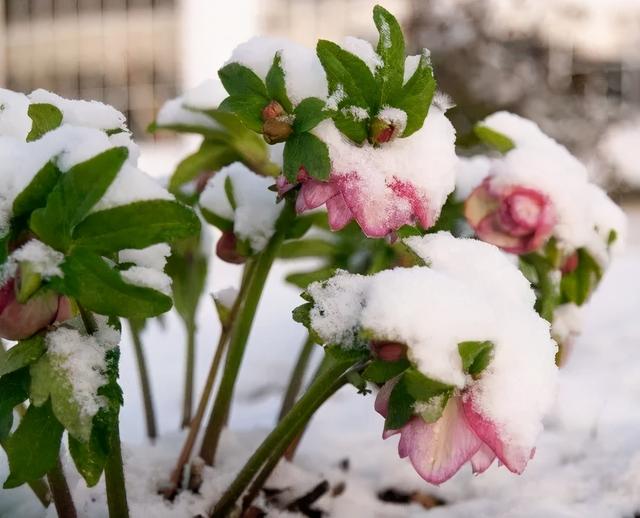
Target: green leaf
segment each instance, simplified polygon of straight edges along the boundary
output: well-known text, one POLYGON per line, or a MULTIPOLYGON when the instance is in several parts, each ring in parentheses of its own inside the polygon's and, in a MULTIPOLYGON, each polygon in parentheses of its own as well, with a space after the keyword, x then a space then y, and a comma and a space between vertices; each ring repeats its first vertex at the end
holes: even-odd
POLYGON ((38 139, 48 132, 58 127, 62 124, 63 114, 56 106, 44 103, 38 103, 36 104, 31 104, 28 109, 28 114, 32 121, 32 127, 30 132, 27 137, 27 143, 38 139))
POLYGON ((13 422, 13 413, 16 406, 27 400, 30 380, 29 373, 29 369, 24 368, 0 377, 0 442, 4 441, 10 433, 13 422))
POLYGON ((50 353, 46 353, 35 363, 30 368, 31 379, 30 396, 32 403, 38 407, 50 401, 53 412, 56 418, 72 436, 83 442, 87 442, 91 434, 93 416, 85 413, 76 396, 73 384, 69 378, 70 374, 61 364, 61 360, 50 353))
POLYGON ((286 89, 285 75, 281 63, 281 53, 277 52, 274 57, 273 62, 267 75, 265 81, 268 94, 270 98, 278 102, 288 114, 294 110, 292 104, 287 94, 286 89))
POLYGON ((454 391, 454 387, 429 378, 414 368, 410 368, 405 371, 402 380, 403 384, 405 384, 407 392, 417 401, 425 402, 430 400, 432 397, 454 391))
POLYGON ((421 129, 427 116, 436 88, 436 82, 433 76, 433 71, 427 56, 421 55, 419 62, 418 67, 412 76, 402 88, 397 96, 389 102, 391 105, 404 111, 407 115, 406 126, 401 137, 407 137, 421 129))
POLYGON ((30 406, 15 432, 7 439, 5 447, 10 469, 10 474, 4 485, 4 489, 15 488, 27 482, 41 478, 55 466, 58 458, 63 430, 63 426, 58 422, 53 413, 50 401, 40 407, 30 406))
POLYGON ((292 311, 292 317, 294 321, 302 324, 309 329, 311 325, 310 316, 310 311, 313 309, 314 305, 312 302, 308 302, 297 307, 292 311))
POLYGON ((92 213, 83 220, 74 230, 72 244, 76 247, 86 248, 103 255, 126 249, 141 249, 159 243, 163 243, 185 238, 198 233, 200 229, 200 221, 193 210, 175 201, 165 200, 150 200, 137 202, 92 213))
POLYGON ((298 287, 303 289, 313 282, 326 280, 335 274, 335 268, 331 267, 324 267, 317 270, 307 272, 293 273, 286 276, 285 280, 290 283, 298 287))
POLYGON ((283 259, 291 259, 313 257, 332 257, 336 252, 336 245, 328 241, 321 239, 306 239, 304 240, 297 240, 284 243, 279 250, 279 257, 283 259))
POLYGON ((237 207, 234 191, 233 183, 231 177, 227 176, 224 182, 224 186, 225 194, 233 211, 235 211, 237 207))
POLYGON ((157 132, 160 130, 165 130, 180 133, 195 133, 203 136, 207 141, 223 143, 228 142, 230 136, 226 132, 219 128, 213 128, 208 126, 204 126, 188 124, 158 124, 154 122, 147 127, 147 131, 152 134, 157 132))
POLYGON ((396 384, 391 391, 385 423, 385 430, 393 430, 398 429, 405 425, 413 415, 414 411, 415 398, 409 392, 403 376, 396 384))
POLYGON ((474 127, 474 132, 481 141, 503 154, 515 148, 515 144, 509 137, 486 126, 485 126, 479 124, 474 127))
POLYGON ((21 341, 6 352, 0 352, 0 376, 16 371, 29 365, 40 358, 44 354, 46 347, 44 338, 39 335, 34 336, 34 337, 21 341))
POLYGON ((303 216, 298 216, 286 227, 285 239, 290 239, 297 240, 303 237, 313 224, 313 219, 303 216))
POLYGON ((48 196, 55 187, 62 173, 52 162, 48 162, 35 176, 28 185, 15 199, 13 203, 13 217, 16 218, 29 214, 33 211, 46 205, 48 196))
POLYGON ((224 232, 230 232, 233 230, 234 222, 230 220, 228 220, 201 206, 200 208, 202 215, 207 222, 220 230, 224 232))
POLYGON ((226 142, 220 142, 205 140, 201 145, 198 151, 188 156, 179 163, 169 182, 169 190, 174 193, 183 185, 196 179, 201 173, 218 171, 219 169, 232 163, 240 158, 239 154, 226 142))
POLYGON ((268 104, 268 94, 264 83, 251 69, 238 63, 231 63, 219 69, 218 75, 226 90, 230 96, 259 96, 265 99, 264 105, 268 104))
POLYGON ((325 110, 325 103, 320 99, 314 97, 310 97, 303 100, 298 104, 293 112, 295 116, 294 122, 293 124, 294 132, 299 133, 307 132, 314 128, 323 120, 331 116, 331 114, 325 110))
POLYGON ((576 268, 573 272, 563 275, 560 285, 561 294, 564 302, 572 302, 579 306, 586 302, 598 283, 602 275, 602 269, 585 248, 581 248, 577 251, 578 255, 578 264, 576 268))
POLYGON ((377 78, 380 85, 380 106, 385 105, 389 99, 394 98, 402 87, 404 78, 405 52, 405 43, 401 27, 395 17, 381 6, 377 5, 373 11, 373 19, 380 35, 376 51, 382 60, 383 66, 377 70, 377 78))
POLYGON ((363 373, 363 377, 368 380, 375 383, 382 384, 397 376, 411 366, 407 359, 402 359, 397 361, 389 361, 375 360, 370 363, 363 373))
POLYGON ((129 318, 149 318, 170 311, 172 304, 171 298, 153 289, 138 286, 125 282, 119 273, 108 265, 103 258, 87 250, 78 249, 67 257, 61 267, 64 274, 64 279, 53 279, 52 282, 59 291, 75 298, 84 307, 99 314, 129 318))
POLYGON ((334 124, 340 132, 355 143, 361 145, 368 137, 369 127, 369 123, 368 119, 359 119, 349 112, 345 113, 341 111, 333 115, 334 124))
POLYGON ((46 206, 33 212, 30 221, 30 226, 33 232, 45 243, 61 251, 66 251, 70 243, 73 230, 103 196, 117 175, 128 156, 128 151, 125 146, 108 150, 86 161, 75 166, 63 175, 57 185, 48 197, 46 206))
POLYGON ((297 179, 298 172, 302 166, 311 177, 321 181, 329 179, 331 164, 328 149, 325 143, 315 136, 310 133, 294 134, 285 144, 284 153, 284 173, 289 181, 295 183, 297 179))
POLYGON ((463 370, 475 378, 487 367, 493 358, 494 344, 490 341, 466 341, 458 344, 459 353, 462 360, 463 370))
POLYGON ((236 114, 249 129, 258 133, 262 133, 263 125, 262 112, 266 106, 264 97, 255 95, 246 95, 244 96, 230 96, 223 100, 219 107, 220 110, 231 112, 236 114))

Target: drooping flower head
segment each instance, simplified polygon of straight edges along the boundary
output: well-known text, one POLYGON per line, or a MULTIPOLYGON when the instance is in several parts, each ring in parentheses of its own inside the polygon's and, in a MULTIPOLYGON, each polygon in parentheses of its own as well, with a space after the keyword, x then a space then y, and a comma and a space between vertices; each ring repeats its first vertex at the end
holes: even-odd
POLYGON ((328 281, 310 285, 307 291, 311 306, 308 316, 309 327, 327 344, 340 344, 344 347, 370 347, 374 360, 362 376, 383 386, 376 400, 376 410, 385 417, 384 438, 400 433, 399 452, 401 457, 408 457, 419 474, 428 482, 439 484, 452 476, 469 460, 475 473, 483 472, 496 457, 511 471, 521 474, 533 454, 536 439, 542 428, 542 418, 553 400, 557 370, 554 361, 556 346, 549 333, 549 324, 539 317, 533 308, 535 297, 527 281, 513 264, 493 246, 479 241, 456 239, 444 232, 428 236, 410 238, 404 241, 428 266, 387 270, 371 276, 359 276, 340 272, 328 281))

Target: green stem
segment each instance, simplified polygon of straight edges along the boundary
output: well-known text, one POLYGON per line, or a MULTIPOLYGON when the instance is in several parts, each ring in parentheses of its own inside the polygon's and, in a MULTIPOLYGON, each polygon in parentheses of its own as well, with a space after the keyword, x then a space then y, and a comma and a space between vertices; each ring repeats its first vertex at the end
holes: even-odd
POLYGON ((222 378, 203 440, 200 452, 200 456, 207 465, 213 465, 221 433, 229 411, 236 381, 240 368, 256 312, 269 272, 284 238, 284 233, 278 230, 272 237, 266 247, 255 260, 255 269, 249 281, 245 299, 232 329, 229 346, 222 378))
POLYGON ((162 493, 169 499, 173 499, 176 494, 184 473, 185 466, 189 460, 209 402, 229 336, 230 330, 236 318, 247 288, 248 281, 251 277, 254 263, 249 261, 245 266, 241 285, 237 296, 226 322, 222 324, 222 329, 202 394, 195 414, 190 426, 188 434, 170 478, 170 483, 162 493))
POLYGON ((299 394, 314 347, 315 343, 309 335, 300 350, 298 358, 291 374, 282 404, 278 419, 279 422, 292 408, 299 394))
POLYGON ((138 322, 129 321, 129 325, 133 343, 139 374, 145 417, 147 433, 148 438, 153 442, 157 437, 157 427, 152 394, 150 383, 148 370, 141 335, 141 327, 138 322))
POLYGON ((77 513, 64 473, 62 465, 58 458, 55 466, 48 472, 47 476, 53 497, 55 507, 59 518, 77 518, 77 513))
MULTIPOLYGON (((210 517, 219 518, 228 516, 237 502, 259 471, 267 462, 270 466, 275 466, 292 440, 299 434, 319 407, 347 382, 346 374, 360 359, 346 359, 338 361, 328 356, 324 358, 326 366, 310 385, 303 396, 296 403, 291 410, 279 423, 258 448, 237 475, 235 479, 210 512, 210 517)), ((248 506, 250 502, 245 502, 244 506, 248 506)))
POLYGON ((193 399, 194 387, 195 358, 196 326, 195 321, 187 322, 186 329, 187 336, 186 351, 186 356, 185 379, 181 428, 185 428, 190 425, 192 418, 193 399))
POLYGON ((122 457, 119 427, 119 423, 117 421, 111 437, 110 452, 105 467, 105 475, 106 489, 109 513, 109 518, 129 518, 129 513, 126 492, 124 472, 122 457))

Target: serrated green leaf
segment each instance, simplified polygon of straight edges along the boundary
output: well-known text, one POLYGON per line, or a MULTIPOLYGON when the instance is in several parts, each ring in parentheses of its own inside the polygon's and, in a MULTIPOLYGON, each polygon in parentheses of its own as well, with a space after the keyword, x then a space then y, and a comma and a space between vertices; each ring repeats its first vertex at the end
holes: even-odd
POLYGON ((336 253, 336 245, 328 241, 321 239, 298 239, 298 240, 287 242, 282 245, 279 251, 279 257, 283 259, 292 259, 314 257, 330 257, 336 253))
POLYGON ((268 95, 266 87, 262 80, 258 77, 254 71, 247 67, 238 63, 230 63, 218 70, 218 75, 223 85, 230 96, 259 96, 265 99, 265 106, 268 102, 268 95))
POLYGON ((369 364, 363 373, 363 377, 368 380, 375 383, 382 384, 397 376, 411 366, 407 359, 402 359, 397 361, 390 361, 374 360, 369 364))
POLYGON ((462 362, 463 370, 474 377, 478 376, 489 364, 493 358, 494 344, 490 341, 466 341, 458 344, 458 349, 462 362))
POLYGON ((198 151, 188 156, 179 163, 169 183, 169 190, 174 193, 183 185, 196 179, 201 173, 217 171, 223 167, 228 165, 240 159, 239 153, 226 142, 220 142, 205 140, 201 145, 198 151))
POLYGON ((32 127, 27 137, 27 142, 37 140, 50 131, 57 128, 61 125, 63 118, 63 113, 54 105, 43 103, 38 103, 34 104, 30 104, 28 110, 28 114, 32 121, 32 127))
POLYGON ((368 119, 359 119, 349 113, 339 112, 333 115, 333 120, 336 127, 340 132, 355 143, 360 145, 368 139, 369 127, 368 119))
POLYGON ((509 137, 486 126, 480 125, 479 124, 474 127, 474 132, 481 141, 503 154, 504 154, 515 148, 515 144, 509 137))
POLYGON ((262 96, 252 95, 247 95, 243 96, 230 96, 223 100, 218 109, 230 112, 235 113, 250 130, 258 133, 262 133, 263 125, 262 112, 266 105, 265 100, 262 96))
POLYGON ((207 222, 220 230, 224 232, 229 232, 233 230, 234 222, 230 220, 228 220, 201 206, 200 208, 202 215, 207 222))
POLYGON ((383 66, 378 69, 376 75, 380 91, 380 106, 385 105, 389 99, 394 98, 402 88, 404 77, 405 53, 405 43, 401 27, 395 17, 383 7, 376 5, 373 11, 373 19, 380 35, 376 51, 382 60, 383 66))
POLYGON ((390 105, 403 110, 407 116, 406 126, 401 137, 407 137, 421 129, 427 116, 436 88, 436 82, 433 76, 433 71, 428 59, 425 55, 421 55, 417 69, 413 75, 401 89, 396 97, 390 100, 390 105))
POLYGON ((78 303, 87 309, 102 315, 117 316, 128 318, 149 318, 170 311, 172 304, 171 298, 153 289, 138 286, 125 282, 119 272, 109 266, 101 256, 87 250, 78 249, 65 258, 65 262, 61 265, 64 275, 64 279, 53 279, 52 282, 57 290, 77 299, 78 303))
POLYGON ((284 164, 283 171, 288 180, 294 184, 297 180, 298 171, 303 167, 312 178, 323 181, 329 179, 331 164, 328 149, 325 143, 315 136, 310 133, 294 134, 285 144, 284 153, 284 164))
POLYGON ((15 432, 7 440, 5 446, 10 469, 10 474, 4 485, 6 489, 17 487, 27 482, 41 478, 55 466, 58 459, 61 440, 64 429, 54 416, 50 401, 40 407, 30 406, 15 432))
POLYGON ((128 150, 124 147, 110 149, 92 158, 73 167, 61 177, 54 189, 48 197, 46 206, 33 212, 30 221, 30 228, 43 242, 60 251, 66 251, 70 243, 73 230, 103 196, 117 175, 128 156, 128 150))
POLYGON ((44 353, 46 349, 44 338, 40 334, 26 340, 21 341, 6 352, 0 351, 0 376, 16 371, 29 365, 40 358, 44 353))
POLYGON ((0 442, 5 440, 10 433, 13 422, 13 418, 14 408, 18 405, 27 400, 30 380, 29 373, 29 369, 24 368, 0 377, 0 442))
POLYGON ((292 104, 287 94, 284 70, 282 69, 281 60, 281 53, 277 52, 274 57, 272 64, 265 79, 268 96, 273 100, 277 101, 284 109, 287 113, 291 113, 294 110, 292 104))
POLYGON ((304 289, 313 282, 322 281, 328 279, 335 274, 335 269, 332 267, 324 267, 314 271, 293 273, 286 276, 285 280, 290 283, 300 288, 304 289))
POLYGON ((293 124, 294 132, 298 133, 307 132, 314 128, 323 120, 330 117, 330 113, 325 109, 325 103, 320 99, 314 97, 310 97, 301 101, 296 107, 293 112, 295 116, 294 122, 293 124))
POLYGON ((150 200, 136 202, 92 213, 83 220, 74 230, 72 243, 74 247, 82 247, 103 255, 107 255, 125 249, 141 249, 159 243, 164 243, 198 234, 200 227, 200 220, 191 209, 175 201, 167 200, 150 200))
POLYGON ((16 218, 28 215, 35 210, 45 206, 49 195, 55 187, 62 173, 52 162, 48 162, 35 176, 25 189, 16 197, 13 203, 13 217, 16 218))

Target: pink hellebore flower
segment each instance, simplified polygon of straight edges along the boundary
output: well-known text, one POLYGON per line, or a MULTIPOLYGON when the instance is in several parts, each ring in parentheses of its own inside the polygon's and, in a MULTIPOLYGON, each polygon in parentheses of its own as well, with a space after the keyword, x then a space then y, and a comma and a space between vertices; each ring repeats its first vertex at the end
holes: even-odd
MULTIPOLYGON (((425 229, 430 227, 434 223, 428 215, 428 200, 418 187, 408 181, 395 178, 386 181, 386 188, 383 196, 377 196, 371 193, 366 183, 357 172, 343 173, 332 172, 328 182, 320 181, 309 176, 305 169, 301 167, 297 179, 301 186, 296 201, 296 210, 298 214, 326 205, 331 230, 336 231, 343 229, 354 218, 367 237, 377 238, 384 237, 406 224, 412 225, 418 222, 425 229)), ((293 187, 281 176, 276 183, 281 196, 293 187)))
POLYGON ((489 176, 473 191, 465 203, 465 216, 480 239, 495 245, 510 253, 522 254, 538 250, 551 235, 557 220, 555 210, 547 196, 536 190, 520 186, 494 187, 489 176))
POLYGON ((65 297, 60 296, 51 290, 33 296, 23 305, 16 300, 15 285, 15 279, 9 279, 0 289, 0 338, 11 340, 20 340, 28 338, 55 321, 63 321, 71 318, 72 314, 69 300, 65 297))
MULTIPOLYGON (((382 433, 384 439, 399 433, 401 437, 398 446, 398 451, 401 458, 409 457, 414 468, 425 481, 438 485, 448 480, 466 463, 470 461, 474 475, 482 473, 492 464, 496 457, 511 471, 518 474, 522 473, 534 452, 514 447, 502 437, 497 426, 488 419, 475 407, 472 390, 466 389, 450 398, 440 418, 432 423, 428 423, 419 415, 414 415, 400 430, 386 430, 382 433)), ((388 410, 389 398, 396 381, 391 379, 379 390, 375 403, 375 410, 385 418, 388 410)))

